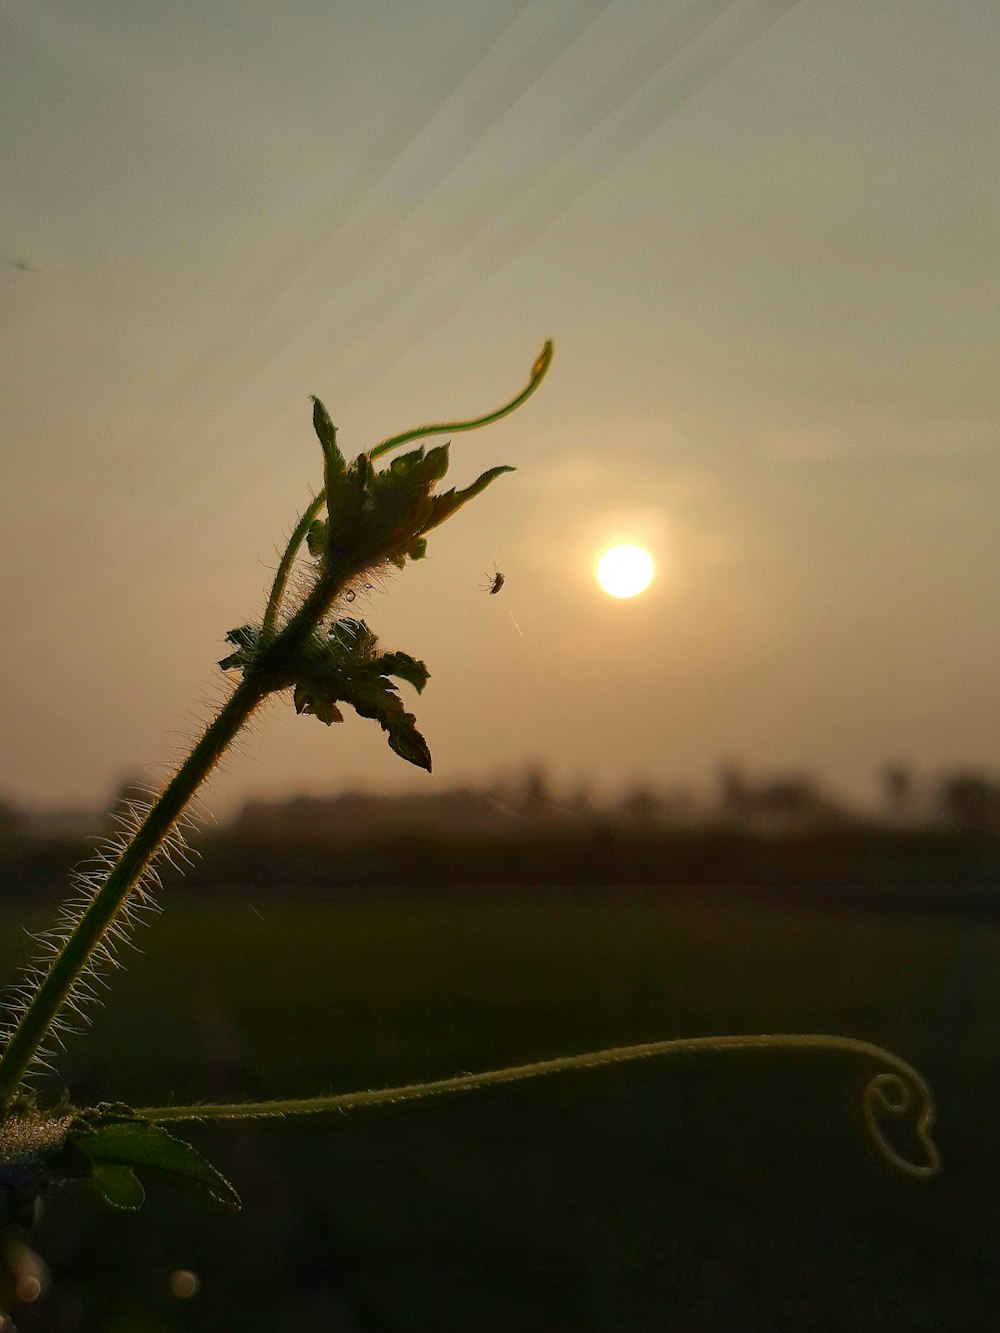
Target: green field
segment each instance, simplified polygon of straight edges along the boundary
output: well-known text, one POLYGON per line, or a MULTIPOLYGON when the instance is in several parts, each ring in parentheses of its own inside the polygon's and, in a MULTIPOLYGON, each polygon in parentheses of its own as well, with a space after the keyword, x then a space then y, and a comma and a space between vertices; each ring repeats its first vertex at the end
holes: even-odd
MULTIPOLYGON (((49 1296, 17 1313, 22 1333, 321 1330, 390 1333, 682 1331, 995 1329, 1000 1298, 1000 1148, 998 1142, 1000 930, 977 923, 638 900, 570 901, 551 897, 483 903, 174 906, 139 940, 145 951, 116 982, 89 1038, 72 1040, 60 1072, 76 1099, 121 1098, 143 1103, 348 1091, 670 1036, 765 1031, 837 1031, 889 1045, 921 1068, 937 1092, 944 1175, 924 1182, 895 1175, 870 1146, 860 1118, 860 1091, 874 1068, 844 1054, 705 1054, 554 1078, 452 1099, 342 1114, 324 1121, 178 1128, 213 1157, 244 1195, 242 1215, 217 1215, 156 1185, 138 1216, 111 1215, 70 1187, 51 1198, 33 1239, 53 1270, 49 1296), (198 1272, 201 1290, 189 1301, 171 1296, 167 1278, 177 1268, 198 1272)), ((3 916, 4 969, 21 954, 25 916, 3 916)))

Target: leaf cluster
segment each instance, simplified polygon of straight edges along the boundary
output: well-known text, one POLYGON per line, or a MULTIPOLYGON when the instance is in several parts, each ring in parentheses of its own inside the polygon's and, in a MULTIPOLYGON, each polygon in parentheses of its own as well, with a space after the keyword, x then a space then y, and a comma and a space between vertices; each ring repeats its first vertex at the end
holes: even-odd
POLYGON ((318 630, 283 652, 281 643, 261 646, 261 629, 247 624, 229 632, 226 637, 237 649, 219 664, 225 669, 268 672, 272 688, 292 688, 296 712, 314 716, 327 725, 345 721, 339 704, 348 704, 360 716, 376 720, 387 734, 389 747, 407 761, 431 771, 431 754, 424 738, 417 729, 415 716, 405 710, 392 676, 405 681, 421 692, 430 676, 426 664, 404 652, 381 652, 378 640, 365 621, 347 618, 337 620, 324 632, 318 630))
POLYGON ((62 1102, 45 1113, 27 1105, 5 1118, 0 1127, 0 1225, 13 1223, 27 1227, 32 1223, 36 1198, 70 1180, 86 1180, 104 1202, 118 1209, 136 1211, 146 1195, 140 1176, 164 1180, 208 1202, 228 1208, 240 1208, 240 1199, 232 1185, 190 1145, 140 1116, 126 1104, 103 1103, 82 1112, 62 1102))
POLYGON ((348 465, 337 443, 337 432, 321 400, 313 398, 313 425, 323 450, 327 518, 314 520, 307 533, 308 550, 332 574, 346 574, 369 568, 386 560, 402 570, 407 559, 418 560, 426 556, 427 535, 502 474, 514 470, 504 465, 488 469, 467 487, 434 494, 434 488, 445 476, 449 466, 449 443, 426 450, 422 446, 394 458, 386 469, 375 469, 372 452, 361 453, 348 465))

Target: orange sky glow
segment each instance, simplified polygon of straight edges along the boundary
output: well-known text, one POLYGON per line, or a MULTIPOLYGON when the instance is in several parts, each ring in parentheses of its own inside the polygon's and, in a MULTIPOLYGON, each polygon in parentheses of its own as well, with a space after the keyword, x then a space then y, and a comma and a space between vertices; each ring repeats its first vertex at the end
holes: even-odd
POLYGON ((498 4, 488 0, 197 3, 193 0, 11 0, 0 13, 4 133, 0 140, 0 381, 4 682, 0 703, 0 798, 33 805, 101 802, 122 778, 170 764, 225 692, 223 634, 260 612, 280 546, 322 478, 308 395, 324 399, 349 455, 413 424, 486 411, 518 390, 545 337, 557 344, 550 377, 520 412, 451 446, 457 485, 500 462, 516 467, 431 539, 429 558, 371 590, 358 606, 387 645, 426 659, 432 678, 415 711, 435 757, 432 777, 406 770, 373 727, 354 718, 331 730, 276 706, 219 777, 208 803, 222 814, 243 797, 445 785, 543 762, 559 782, 706 781, 723 758, 762 768, 809 767, 858 792, 890 757, 928 768, 995 765, 1000 746, 997 484, 1000 479, 1000 148, 995 121, 1000 12, 992 0, 905 3, 498 4), (640 597, 607 597, 593 578, 596 556, 617 542, 648 549, 657 575, 640 597), (491 597, 482 584, 499 569, 505 586, 491 597))

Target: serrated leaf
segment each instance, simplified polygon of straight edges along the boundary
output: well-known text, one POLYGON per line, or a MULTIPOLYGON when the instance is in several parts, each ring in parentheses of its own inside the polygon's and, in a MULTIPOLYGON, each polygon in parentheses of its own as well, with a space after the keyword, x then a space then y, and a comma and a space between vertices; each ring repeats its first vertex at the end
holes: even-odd
POLYGON ((259 629, 252 625, 244 625, 228 631, 225 636, 226 641, 243 648, 250 648, 255 645, 259 634, 259 629))
POLYGON ((395 652, 382 655, 374 663, 382 675, 391 675, 408 682, 420 693, 426 685, 430 674, 425 663, 403 652, 395 652))
POLYGON ((137 1211, 141 1206, 145 1197, 145 1190, 138 1178, 130 1167, 109 1163, 94 1163, 92 1167, 92 1174, 90 1178, 94 1188, 105 1202, 115 1208, 128 1211, 137 1211))
POLYGON ((397 726, 389 732, 388 743, 391 749, 405 760, 430 772, 432 771, 432 757, 426 741, 415 725, 415 719, 412 714, 405 714, 406 726, 397 726))
POLYGON ((348 659, 358 662, 370 663, 377 656, 378 640, 365 621, 351 618, 342 618, 333 623, 328 633, 329 646, 342 655, 339 660, 341 664, 348 659))
POLYGON ((453 489, 431 498, 431 512, 430 517, 423 527, 422 532, 428 532, 450 517, 456 510, 480 493, 494 480, 501 475, 516 470, 509 466, 499 466, 488 470, 467 487, 460 490, 453 489))
POLYGON ((252 659, 260 633, 259 627, 251 625, 244 625, 228 631, 225 636, 225 640, 230 643, 236 645, 236 651, 220 661, 219 665, 223 670, 236 669, 241 669, 247 666, 252 659))
POLYGON ((360 715, 376 720, 387 734, 390 748, 409 762, 430 772, 432 768, 431 754, 425 739, 417 729, 414 715, 406 712, 395 688, 383 675, 357 682, 344 698, 360 715))
POLYGON ((363 619, 343 618, 331 624, 325 636, 314 636, 302 643, 295 660, 286 667, 294 685, 293 700, 297 712, 316 716, 327 724, 344 720, 339 704, 349 704, 360 716, 375 719, 388 735, 390 747, 404 759, 430 771, 432 759, 426 742, 416 727, 415 717, 405 710, 390 675, 406 681, 420 693, 430 676, 425 663, 403 652, 381 653, 377 638, 363 619))
POLYGON ((296 713, 315 716, 327 725, 344 721, 343 715, 334 702, 333 698, 323 692, 321 687, 301 684, 295 686, 293 699, 296 713))
MULTIPOLYGON (((239 1208, 240 1200, 232 1185, 199 1153, 189 1144, 172 1136, 160 1126, 136 1119, 123 1119, 103 1122, 93 1129, 84 1128, 70 1133, 69 1140, 86 1158, 94 1175, 107 1167, 122 1167, 159 1177, 208 1201, 230 1208, 239 1208)), ((118 1188, 125 1189, 120 1180, 118 1188)))

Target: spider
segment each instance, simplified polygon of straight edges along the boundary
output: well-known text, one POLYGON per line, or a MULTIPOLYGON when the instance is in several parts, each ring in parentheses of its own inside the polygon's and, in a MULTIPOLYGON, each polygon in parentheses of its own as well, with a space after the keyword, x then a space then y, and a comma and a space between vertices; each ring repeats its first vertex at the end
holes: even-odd
POLYGON ((505 582, 505 577, 500 571, 495 568, 494 575, 486 575, 486 582, 483 586, 483 591, 488 591, 490 595, 495 595, 500 592, 505 582))

